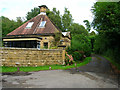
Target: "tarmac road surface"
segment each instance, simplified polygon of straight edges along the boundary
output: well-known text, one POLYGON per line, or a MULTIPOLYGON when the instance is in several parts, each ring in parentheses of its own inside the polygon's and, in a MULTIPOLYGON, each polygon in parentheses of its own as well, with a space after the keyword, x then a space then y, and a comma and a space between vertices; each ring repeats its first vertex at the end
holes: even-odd
POLYGON ((24 72, 13 74, 3 74, 2 77, 2 87, 5 88, 118 88, 118 75, 115 75, 112 71, 111 67, 108 61, 102 57, 98 55, 93 55, 92 57, 92 61, 88 64, 84 66, 77 68, 75 68, 67 70, 56 70, 40 71, 36 72, 22 73, 24 72))

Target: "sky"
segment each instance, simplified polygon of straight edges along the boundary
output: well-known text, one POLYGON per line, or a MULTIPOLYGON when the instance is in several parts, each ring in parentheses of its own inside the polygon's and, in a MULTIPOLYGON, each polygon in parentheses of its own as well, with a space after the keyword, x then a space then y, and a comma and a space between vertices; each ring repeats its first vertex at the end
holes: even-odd
POLYGON ((33 9, 35 7, 37 7, 41 5, 45 5, 51 10, 55 7, 58 11, 59 9, 61 16, 64 12, 64 9, 65 7, 68 8, 68 9, 72 15, 73 18, 75 23, 78 23, 85 26, 86 25, 82 22, 85 20, 89 20, 91 23, 93 19, 93 16, 91 12, 91 9, 94 4, 97 1, 95 0, 0 0, 0 16, 4 16, 7 17, 12 20, 12 19, 15 20, 16 20, 16 17, 21 17, 25 18, 26 15, 29 10, 30 12, 32 8, 33 9))

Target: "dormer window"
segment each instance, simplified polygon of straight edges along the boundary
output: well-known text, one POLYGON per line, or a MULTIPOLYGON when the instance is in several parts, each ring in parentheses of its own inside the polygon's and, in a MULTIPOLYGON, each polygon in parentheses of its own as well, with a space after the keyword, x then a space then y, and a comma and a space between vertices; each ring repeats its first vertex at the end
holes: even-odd
POLYGON ((26 27, 26 29, 31 29, 32 26, 34 22, 29 22, 26 27))
POLYGON ((42 21, 39 26, 40 28, 44 28, 46 23, 46 21, 42 21))

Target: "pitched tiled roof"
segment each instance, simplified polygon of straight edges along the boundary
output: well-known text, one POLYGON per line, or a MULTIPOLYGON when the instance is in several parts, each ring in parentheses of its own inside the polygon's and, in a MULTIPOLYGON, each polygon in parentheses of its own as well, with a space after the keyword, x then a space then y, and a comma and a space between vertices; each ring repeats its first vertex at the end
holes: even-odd
POLYGON ((28 21, 13 31, 8 34, 7 35, 7 36, 12 35, 25 35, 40 34, 54 34, 56 32, 62 32, 55 26, 57 25, 53 25, 55 24, 45 15, 37 15, 37 16, 28 21), (39 26, 42 21, 46 21, 45 27, 44 28, 40 28, 39 26), (26 28, 26 26, 27 26, 29 22, 34 22, 31 28, 26 28))

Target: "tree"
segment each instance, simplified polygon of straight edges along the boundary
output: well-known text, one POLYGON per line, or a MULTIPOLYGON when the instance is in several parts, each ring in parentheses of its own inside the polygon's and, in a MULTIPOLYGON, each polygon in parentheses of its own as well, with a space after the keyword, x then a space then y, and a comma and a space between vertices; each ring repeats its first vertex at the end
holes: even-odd
POLYGON ((22 18, 20 17, 16 17, 17 19, 17 23, 19 24, 23 23, 22 18))
POLYGON ((60 30, 64 30, 62 28, 62 24, 60 12, 59 9, 57 12, 56 8, 52 8, 54 9, 51 11, 47 11, 47 13, 48 17, 52 20, 50 21, 54 21, 53 22, 60 30))
POLYGON ((91 30, 91 26, 89 21, 87 20, 82 21, 84 22, 87 28, 86 28, 88 32, 91 30))
POLYGON ((3 16, 1 17, 2 19, 2 37, 6 36, 6 35, 14 29, 15 29, 12 25, 15 23, 12 19, 12 21, 7 18, 3 16))
POLYGON ((120 36, 120 7, 119 9, 120 5, 120 2, 96 2, 93 7, 92 12, 94 15, 94 19, 92 23, 92 24, 96 30, 97 30, 99 34, 96 38, 95 43, 95 48, 96 52, 107 55, 108 56, 113 60, 117 62, 118 63, 120 63, 119 54, 120 56, 120 42, 119 44, 120 36))
POLYGON ((89 34, 92 35, 96 35, 94 31, 93 31, 89 34))
POLYGON ((69 27, 70 27, 73 22, 72 15, 71 15, 69 10, 66 8, 65 7, 64 13, 62 17, 62 21, 63 31, 67 31, 69 27))
POLYGON ((22 22, 21 17, 17 18, 17 21, 11 20, 9 18, 2 16, 0 18, 2 18, 2 23, 1 21, 2 25, 2 37, 4 37, 9 33, 18 27, 23 24, 23 20, 22 22))
POLYGON ((95 29, 97 29, 99 33, 103 31, 105 32, 112 31, 119 31, 120 29, 119 30, 120 26, 119 24, 120 22, 120 17, 119 19, 120 14, 120 10, 119 5, 120 7, 120 2, 97 2, 93 7, 92 12, 94 15, 94 19, 92 23, 95 29))
POLYGON ((73 36, 77 34, 81 34, 88 35, 88 32, 83 25, 79 25, 78 23, 73 23, 73 25, 72 23, 70 27, 69 25, 68 31, 70 31, 73 36))
POLYGON ((16 20, 18 20, 13 22, 15 22, 14 25, 15 29, 23 24, 25 22, 23 22, 21 17, 16 17, 16 20))
POLYGON ((89 38, 91 42, 91 48, 93 52, 94 50, 94 44, 96 35, 94 31, 93 31, 89 34, 89 38))
POLYGON ((70 54, 72 54, 75 61, 83 60, 84 58, 84 56, 90 56, 91 52, 91 44, 90 40, 88 36, 89 35, 87 29, 86 31, 85 27, 76 23, 74 23, 69 27, 68 31, 70 31, 72 35, 71 46, 72 47, 68 47, 67 52, 70 54))
POLYGON ((26 19, 29 20, 34 17, 38 15, 40 12, 40 8, 33 8, 35 9, 31 9, 31 11, 27 13, 26 19))

